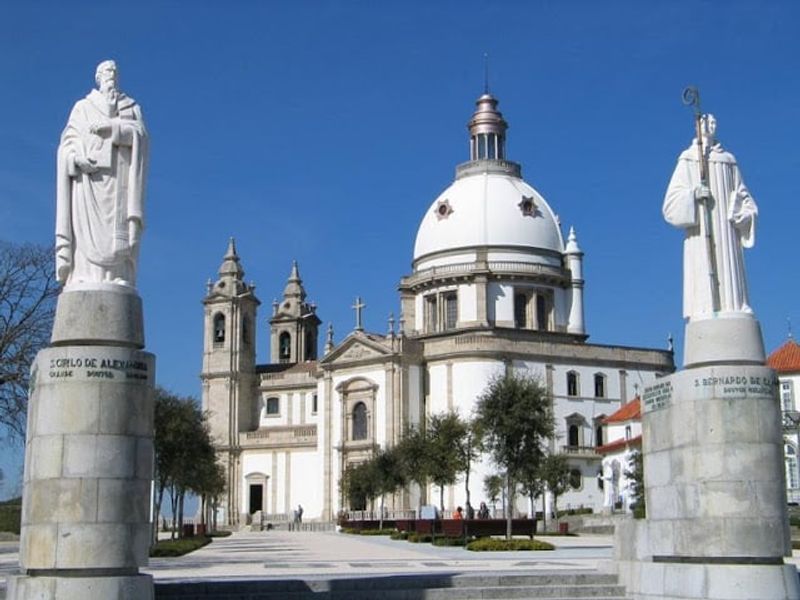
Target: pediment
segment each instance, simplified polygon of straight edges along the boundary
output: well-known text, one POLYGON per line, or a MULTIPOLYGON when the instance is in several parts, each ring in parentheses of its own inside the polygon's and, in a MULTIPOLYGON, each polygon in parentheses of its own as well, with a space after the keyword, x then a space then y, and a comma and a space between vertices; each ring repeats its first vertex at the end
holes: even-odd
POLYGON ((382 358, 391 355, 391 351, 378 342, 369 339, 356 334, 347 338, 321 361, 324 364, 332 364, 368 360, 378 358, 382 358))

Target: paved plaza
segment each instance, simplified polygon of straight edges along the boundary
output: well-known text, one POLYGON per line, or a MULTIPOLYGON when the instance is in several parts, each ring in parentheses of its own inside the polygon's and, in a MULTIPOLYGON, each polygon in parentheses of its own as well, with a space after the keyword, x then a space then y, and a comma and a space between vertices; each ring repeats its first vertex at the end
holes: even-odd
MULTIPOLYGON (((271 532, 238 532, 227 538, 217 538, 209 545, 183 557, 150 559, 150 565, 143 571, 153 575, 157 582, 171 582, 209 580, 296 579, 312 580, 394 574, 466 574, 558 572, 589 572, 606 569, 613 555, 612 536, 586 534, 575 537, 558 537, 536 536, 555 545, 557 550, 550 552, 509 552, 475 553, 458 548, 436 547, 429 544, 416 544, 373 536, 357 536, 332 532, 271 532)), ((18 569, 18 542, 0 542, 0 578, 4 581, 6 576, 18 569)), ((800 557, 796 554, 786 561, 800 565, 800 557)))

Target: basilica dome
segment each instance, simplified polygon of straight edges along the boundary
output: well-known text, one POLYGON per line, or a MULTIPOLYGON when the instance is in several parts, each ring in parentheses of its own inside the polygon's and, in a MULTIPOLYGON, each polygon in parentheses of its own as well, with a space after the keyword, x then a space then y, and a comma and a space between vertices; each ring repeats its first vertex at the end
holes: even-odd
POLYGON ((563 241, 556 217, 550 207, 537 191, 520 178, 503 173, 493 172, 488 165, 484 171, 460 177, 437 198, 426 212, 418 230, 414 251, 414 261, 436 253, 465 248, 493 246, 548 250, 560 253, 564 251, 563 241))
POLYGON ((471 160, 457 167, 455 181, 434 201, 426 212, 418 229, 414 251, 414 263, 425 262, 427 267, 440 262, 436 257, 462 250, 487 247, 549 255, 564 252, 564 244, 557 217, 542 196, 522 179, 519 165, 505 159, 505 132, 507 125, 497 108, 497 100, 488 93, 478 98, 476 111, 469 123, 470 134, 471 160))

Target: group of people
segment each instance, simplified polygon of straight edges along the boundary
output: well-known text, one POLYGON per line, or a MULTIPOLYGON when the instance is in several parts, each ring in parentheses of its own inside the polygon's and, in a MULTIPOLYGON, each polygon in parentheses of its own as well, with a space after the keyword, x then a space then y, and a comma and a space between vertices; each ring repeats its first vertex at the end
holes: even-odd
MULTIPOLYGON (((476 516, 474 508, 468 503, 466 505, 466 518, 470 520, 477 518, 480 519, 486 519, 490 518, 489 510, 485 502, 481 502, 476 516)), ((460 506, 458 506, 453 514, 452 518, 457 520, 464 518, 464 509, 460 506)))

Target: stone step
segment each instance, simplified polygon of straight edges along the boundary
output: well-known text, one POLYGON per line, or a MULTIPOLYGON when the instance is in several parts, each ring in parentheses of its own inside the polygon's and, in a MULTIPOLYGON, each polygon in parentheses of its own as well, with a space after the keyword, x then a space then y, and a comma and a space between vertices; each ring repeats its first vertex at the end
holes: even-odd
POLYGON ((439 575, 395 576, 314 580, 286 580, 195 582, 156 584, 156 600, 222 600, 233 598, 240 600, 430 600, 461 600, 486 599, 505 600, 525 598, 545 598, 553 600, 574 600, 586 598, 602 598, 606 600, 616 600, 625 598, 625 589, 617 583, 615 576, 593 573, 572 573, 566 574, 545 573, 524 575, 463 575, 449 576, 439 575))

